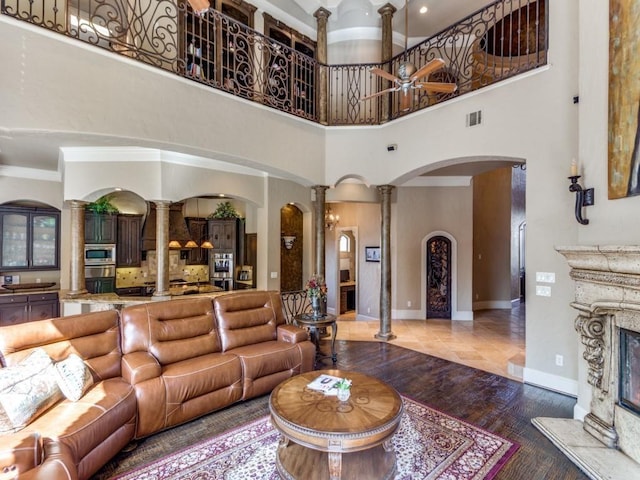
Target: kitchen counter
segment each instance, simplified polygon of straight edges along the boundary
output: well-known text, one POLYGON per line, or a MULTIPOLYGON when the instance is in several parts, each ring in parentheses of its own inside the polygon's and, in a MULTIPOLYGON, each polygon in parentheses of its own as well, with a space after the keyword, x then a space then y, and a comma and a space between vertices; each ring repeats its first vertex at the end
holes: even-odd
POLYGON ((18 290, 11 290, 0 288, 0 295, 3 296, 22 295, 36 294, 47 293, 57 293, 60 291, 59 287, 55 286, 54 287, 42 288, 33 288, 18 290))

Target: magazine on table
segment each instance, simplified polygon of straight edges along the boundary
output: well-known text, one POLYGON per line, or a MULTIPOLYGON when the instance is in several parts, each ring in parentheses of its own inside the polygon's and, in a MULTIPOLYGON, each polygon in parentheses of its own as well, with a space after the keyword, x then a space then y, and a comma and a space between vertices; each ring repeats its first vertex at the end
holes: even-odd
POLYGON ((307 385, 308 388, 313 390, 322 392, 326 395, 337 395, 337 386, 342 380, 342 378, 326 374, 322 374, 314 380, 307 385))

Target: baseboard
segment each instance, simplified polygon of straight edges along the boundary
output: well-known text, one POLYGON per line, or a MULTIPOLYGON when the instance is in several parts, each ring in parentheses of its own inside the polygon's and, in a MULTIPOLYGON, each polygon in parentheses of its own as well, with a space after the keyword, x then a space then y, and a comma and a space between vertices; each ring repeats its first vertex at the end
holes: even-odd
POLYGON ((452 315, 452 320, 459 321, 473 321, 474 317, 474 315, 473 311, 454 311, 452 315))
POLYGON ((473 310, 499 309, 512 309, 512 301, 510 300, 507 301, 503 300, 490 300, 488 301, 473 302, 472 306, 473 310))
POLYGON ((576 420, 584 421, 585 416, 589 413, 590 413, 589 410, 586 410, 583 408, 577 403, 574 407, 574 414, 573 418, 576 420))
POLYGON ((574 380, 525 367, 523 373, 523 379, 524 383, 537 386, 577 398, 578 392, 578 382, 574 380))

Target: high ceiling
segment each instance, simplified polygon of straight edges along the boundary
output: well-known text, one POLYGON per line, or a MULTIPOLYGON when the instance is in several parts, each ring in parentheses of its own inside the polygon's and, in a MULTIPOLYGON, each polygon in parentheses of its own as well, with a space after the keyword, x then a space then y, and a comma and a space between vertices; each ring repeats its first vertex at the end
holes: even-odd
MULTIPOLYGON (((393 24, 395 46, 401 48, 405 38, 405 0, 247 0, 261 11, 265 11, 315 39, 315 20, 312 13, 321 7, 331 11, 328 25, 329 41, 336 32, 344 33, 341 38, 348 38, 353 42, 357 42, 359 33, 364 29, 380 28, 380 16, 376 11, 384 4, 391 3, 398 9, 394 16, 393 24)), ((81 137, 72 133, 61 134, 35 132, 24 129, 17 131, 5 129, 0 120, 0 177, 5 167, 34 169, 28 171, 28 175, 38 175, 38 171, 54 173, 58 170, 59 146, 109 146, 109 139, 81 137)), ((450 25, 490 3, 493 0, 408 0, 408 16, 409 46, 440 31, 450 25), (423 7, 427 7, 427 13, 423 14, 418 11, 423 7)), ((334 48, 340 48, 338 43, 334 48)))

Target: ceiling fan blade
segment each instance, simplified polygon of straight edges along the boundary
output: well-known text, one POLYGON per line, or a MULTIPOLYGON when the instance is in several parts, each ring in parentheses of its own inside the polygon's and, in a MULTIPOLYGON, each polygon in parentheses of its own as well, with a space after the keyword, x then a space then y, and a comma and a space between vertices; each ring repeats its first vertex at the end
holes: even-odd
POLYGON ((379 68, 370 68, 370 72, 382 77, 393 82, 399 82, 399 78, 379 68))
POLYGON ((374 93, 364 97, 361 97, 360 100, 361 101, 373 98, 384 94, 393 92, 398 90, 398 88, 394 87, 393 87, 381 91, 376 93, 374 93))
POLYGON ((432 82, 421 82, 415 84, 415 88, 420 88, 432 92, 449 93, 454 93, 457 89, 457 85, 454 83, 432 82))
POLYGON ((400 110, 403 111, 407 111, 411 109, 411 106, 413 98, 413 94, 411 89, 406 89, 401 92, 400 99, 400 110))
POLYGON ((425 65, 419 69, 413 74, 410 77, 411 82, 416 79, 424 77, 437 70, 443 67, 445 64, 444 60, 440 58, 436 58, 425 65))

